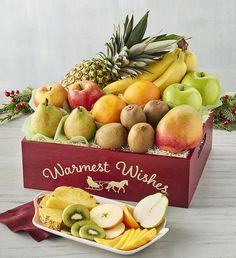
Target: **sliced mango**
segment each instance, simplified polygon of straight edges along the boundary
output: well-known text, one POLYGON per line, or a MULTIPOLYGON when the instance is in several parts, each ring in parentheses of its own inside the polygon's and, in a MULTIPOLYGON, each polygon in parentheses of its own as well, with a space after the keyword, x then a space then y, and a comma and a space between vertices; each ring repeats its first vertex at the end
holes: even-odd
POLYGON ((98 243, 106 245, 112 247, 118 243, 122 237, 124 235, 121 235, 113 239, 107 239, 95 238, 94 240, 98 243))

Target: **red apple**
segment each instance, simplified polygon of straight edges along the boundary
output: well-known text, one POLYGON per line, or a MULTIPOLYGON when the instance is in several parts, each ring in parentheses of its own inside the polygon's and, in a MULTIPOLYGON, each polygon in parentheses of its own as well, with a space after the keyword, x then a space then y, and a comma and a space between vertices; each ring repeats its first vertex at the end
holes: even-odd
POLYGON ((45 101, 46 97, 48 99, 48 103, 60 108, 62 108, 64 103, 67 99, 67 95, 68 95, 67 91, 62 85, 53 83, 55 84, 51 84, 45 85, 37 89, 34 95, 34 102, 36 106, 45 101))
POLYGON ((91 110, 92 106, 103 94, 98 85, 92 81, 87 80, 83 80, 71 85, 68 91, 68 100, 71 108, 73 109, 79 106, 84 106, 87 110, 91 110))

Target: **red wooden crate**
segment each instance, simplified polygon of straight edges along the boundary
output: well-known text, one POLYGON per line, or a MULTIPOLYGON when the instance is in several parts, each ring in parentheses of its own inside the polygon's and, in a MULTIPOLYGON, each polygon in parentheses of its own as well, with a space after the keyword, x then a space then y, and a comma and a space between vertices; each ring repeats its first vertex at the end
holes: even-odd
POLYGON ((202 139, 198 146, 190 152, 187 158, 170 157, 110 150, 96 148, 59 144, 22 140, 23 173, 24 181, 24 187, 29 188, 47 190, 52 190, 58 186, 64 185, 80 187, 94 194, 100 195, 105 197, 129 201, 137 201, 150 194, 157 192, 161 192, 167 195, 171 206, 182 207, 188 207, 195 191, 211 149, 212 145, 213 115, 212 113, 204 126, 204 131, 202 139))

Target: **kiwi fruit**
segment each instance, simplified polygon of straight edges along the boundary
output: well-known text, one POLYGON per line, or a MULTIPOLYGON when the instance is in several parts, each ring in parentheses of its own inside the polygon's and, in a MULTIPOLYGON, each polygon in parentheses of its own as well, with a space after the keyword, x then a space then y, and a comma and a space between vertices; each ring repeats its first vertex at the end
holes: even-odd
POLYGON ((105 236, 106 234, 104 229, 97 225, 93 224, 87 224, 83 226, 82 226, 79 231, 79 236, 82 238, 90 240, 94 240, 94 238, 105 238, 105 236))
POLYGON ((147 118, 147 122, 152 125, 153 128, 155 129, 157 125, 162 118, 169 110, 169 106, 164 102, 160 100, 151 100, 145 105, 144 110, 145 113, 147 118))
POLYGON ((79 204, 73 204, 68 206, 63 210, 62 217, 63 222, 67 227, 71 227, 75 222, 83 220, 89 220, 90 218, 90 213, 88 209, 88 208, 83 205, 79 204))
POLYGON ((100 146, 102 148, 114 149, 118 149, 127 144, 127 132, 125 128, 122 124, 118 123, 110 123, 104 125, 98 129, 95 136, 95 140, 96 144, 100 146))
POLYGON ((145 113, 141 107, 137 105, 133 104, 129 104, 131 105, 128 105, 124 108, 122 109, 120 117, 121 124, 127 128, 127 130, 130 130, 132 126, 138 123, 142 122, 146 122, 146 117, 145 113))
POLYGON ((155 134, 154 130, 150 124, 146 123, 137 123, 139 124, 135 124, 131 129, 128 135, 128 143, 130 150, 135 152, 144 153, 148 151, 148 149, 152 147, 154 143, 154 138, 155 134))
POLYGON ((90 220, 80 220, 82 221, 78 221, 73 224, 71 228, 71 234, 74 236, 78 237, 80 236, 79 233, 80 228, 85 225, 90 224, 97 225, 96 223, 90 220))

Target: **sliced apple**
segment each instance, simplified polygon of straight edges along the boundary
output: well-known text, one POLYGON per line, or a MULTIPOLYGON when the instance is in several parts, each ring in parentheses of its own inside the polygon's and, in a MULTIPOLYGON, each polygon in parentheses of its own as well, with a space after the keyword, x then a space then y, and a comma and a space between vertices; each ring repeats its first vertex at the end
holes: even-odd
POLYGON ((124 205, 123 209, 124 215, 123 221, 126 225, 127 227, 132 228, 136 228, 134 229, 140 228, 139 224, 137 223, 132 214, 133 212, 132 208, 127 205, 124 205))
POLYGON ((117 205, 113 204, 101 204, 99 205, 98 205, 91 210, 90 213, 91 220, 98 224, 101 227, 105 229, 109 229, 115 226, 121 222, 122 222, 123 218, 123 211, 121 207, 117 205))
POLYGON ((117 237, 122 234, 125 230, 125 225, 124 223, 120 223, 114 227, 110 229, 105 230, 106 234, 106 237, 104 238, 108 239, 112 239, 117 237))
POLYGON ((133 215, 136 221, 140 223, 140 225, 144 228, 151 228, 156 227, 162 223, 165 218, 166 211, 168 206, 168 201, 167 197, 160 193, 155 193, 157 194, 150 195, 144 198, 139 202, 138 203, 134 209, 133 215))

